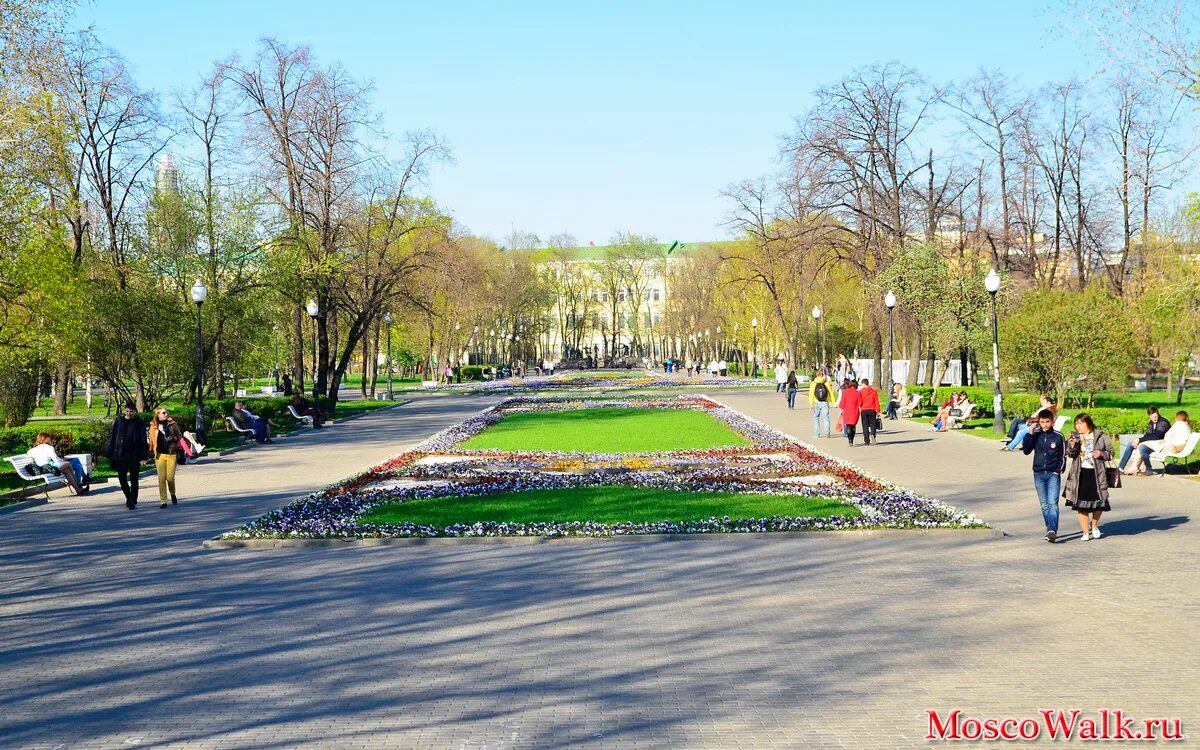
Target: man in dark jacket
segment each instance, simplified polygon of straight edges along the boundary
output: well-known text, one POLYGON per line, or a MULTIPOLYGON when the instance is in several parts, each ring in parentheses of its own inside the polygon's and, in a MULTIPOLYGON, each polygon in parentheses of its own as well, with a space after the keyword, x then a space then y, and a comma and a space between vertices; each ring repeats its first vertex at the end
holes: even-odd
POLYGON ((148 457, 148 448, 147 427, 137 414, 135 406, 132 402, 127 402, 122 416, 117 417, 112 426, 106 452, 106 456, 117 473, 121 488, 126 500, 126 507, 132 510, 137 506, 138 497, 140 466, 148 457))
POLYGON ((1058 526, 1058 503, 1061 487, 1061 475, 1065 468, 1066 451, 1064 436, 1054 429, 1055 417, 1053 412, 1044 408, 1037 416, 1037 423, 1023 439, 1022 450, 1025 455, 1034 454, 1033 465, 1034 483, 1041 507, 1046 528, 1045 540, 1055 543, 1058 526))
POLYGON ((1135 451, 1141 443, 1156 440, 1162 440, 1171 426, 1168 420, 1161 418, 1159 410, 1152 406, 1147 409, 1149 420, 1146 433, 1137 439, 1133 443, 1126 446, 1119 464, 1119 469, 1124 471, 1128 462, 1135 451))

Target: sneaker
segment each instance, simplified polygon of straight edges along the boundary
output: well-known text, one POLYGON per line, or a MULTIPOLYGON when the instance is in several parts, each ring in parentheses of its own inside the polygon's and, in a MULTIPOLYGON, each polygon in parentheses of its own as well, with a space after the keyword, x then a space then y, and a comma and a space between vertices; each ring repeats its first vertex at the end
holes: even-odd
POLYGON ((1045 540, 1050 543, 1056 543, 1056 530, 1048 530, 1045 535, 1045 540))
POLYGON ((1080 541, 1085 541, 1083 542, 1090 541, 1091 537, 1090 535, 1085 533, 1081 536, 1080 541))
POLYGON ((1099 527, 1094 527, 1091 533, 1091 539, 1099 539, 1101 536, 1101 531, 1099 527))

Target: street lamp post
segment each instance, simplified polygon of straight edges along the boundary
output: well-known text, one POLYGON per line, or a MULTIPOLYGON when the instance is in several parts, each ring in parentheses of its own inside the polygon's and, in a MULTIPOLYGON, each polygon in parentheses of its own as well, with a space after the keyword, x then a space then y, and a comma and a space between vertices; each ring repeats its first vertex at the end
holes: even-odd
POLYGON ((753 353, 752 368, 752 379, 757 379, 757 333, 758 321, 756 317, 751 320, 752 332, 752 349, 753 353))
POLYGON ((993 267, 989 272, 985 280, 985 288, 991 297, 992 311, 993 346, 994 394, 993 399, 994 421, 993 429, 995 433, 1001 434, 1005 433, 1004 417, 1001 392, 998 350, 998 330, 997 293, 1001 284, 1000 277, 993 267))
POLYGON ((203 341, 201 308, 207 297, 207 290, 202 280, 198 278, 191 289, 191 297, 197 308, 196 402, 196 409, 194 430, 200 443, 206 443, 206 428, 203 403, 203 341))
POLYGON ((721 341, 721 334, 722 330, 719 324, 716 328, 716 343, 718 354, 718 359, 725 359, 724 355, 725 353, 722 348, 721 341))
POLYGON ((468 359, 477 360, 472 364, 482 364, 478 361, 482 358, 480 356, 479 325, 474 325, 473 330, 470 349, 471 348, 472 352, 468 359))
POLYGON ((823 312, 819 306, 814 306, 811 312, 815 322, 816 338, 817 369, 820 370, 823 364, 824 360, 823 352, 821 346, 821 335, 820 322, 823 312))
POLYGON ((385 360, 385 364, 387 369, 387 400, 392 401, 393 395, 391 361, 392 344, 391 339, 392 332, 391 327, 394 319, 391 313, 387 312, 384 317, 384 321, 387 327, 387 339, 386 344, 387 348, 385 360))
POLYGON ((451 369, 456 373, 456 382, 461 383, 461 368, 462 348, 460 334, 461 326, 460 322, 455 322, 454 329, 455 333, 454 337, 456 357, 451 369))
POLYGON ((894 363, 893 358, 894 354, 893 345, 893 311, 897 303, 897 298, 890 289, 885 296, 885 304, 888 310, 888 377, 887 381, 889 398, 894 388, 894 363))
POLYGON ((310 299, 306 306, 306 310, 312 322, 311 331, 312 353, 313 398, 317 399, 319 395, 317 391, 317 378, 318 356, 316 341, 316 318, 319 313, 319 308, 318 303, 314 300, 310 299))

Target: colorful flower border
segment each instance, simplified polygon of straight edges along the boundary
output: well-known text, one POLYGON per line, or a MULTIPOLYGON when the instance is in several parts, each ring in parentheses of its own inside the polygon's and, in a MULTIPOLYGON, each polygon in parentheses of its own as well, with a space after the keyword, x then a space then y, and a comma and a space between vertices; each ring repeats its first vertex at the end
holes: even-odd
POLYGON ((773 386, 774 379, 747 380, 737 377, 713 377, 709 375, 674 377, 668 377, 663 373, 640 370, 604 374, 608 377, 582 374, 574 372, 545 376, 512 377, 500 380, 474 381, 463 383, 423 386, 422 391, 509 393, 568 391, 615 392, 654 389, 700 388, 709 389, 738 389, 773 386))
POLYGON ((637 534, 735 533, 885 528, 987 528, 976 516, 887 482, 705 396, 682 396, 669 399, 611 399, 603 400, 519 397, 508 399, 438 433, 409 450, 369 470, 271 512, 238 529, 222 535, 223 539, 542 536, 553 537, 576 536, 601 537, 637 534), (637 486, 688 492, 746 492, 831 498, 853 504, 863 513, 859 518, 829 517, 712 518, 685 522, 600 524, 587 521, 518 524, 482 523, 433 527, 414 524, 365 524, 358 518, 380 504, 426 498, 454 496, 466 498, 499 492, 607 485, 637 486), (551 411, 602 406, 704 409, 753 442, 749 447, 633 454, 591 454, 549 451, 512 452, 464 450, 457 446, 514 411, 551 411), (813 475, 836 478, 838 486, 788 485, 785 480, 813 475), (375 487, 388 479, 426 481, 427 486, 375 487), (449 463, 418 465, 427 455, 450 459, 449 463), (558 472, 566 461, 576 470, 558 472))

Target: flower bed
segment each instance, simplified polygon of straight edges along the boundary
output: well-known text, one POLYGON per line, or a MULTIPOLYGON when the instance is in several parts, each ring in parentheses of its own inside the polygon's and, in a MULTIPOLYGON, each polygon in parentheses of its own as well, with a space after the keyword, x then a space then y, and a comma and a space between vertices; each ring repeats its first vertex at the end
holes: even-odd
POLYGON ((414 448, 363 473, 271 512, 222 538, 541 536, 607 536, 631 534, 716 533, 880 528, 957 528, 985 526, 976 516, 886 482, 705 397, 685 396, 671 399, 658 398, 601 400, 512 398, 436 434, 414 448), (465 502, 485 494, 531 490, 570 490, 609 485, 658 489, 673 492, 728 492, 831 499, 856 507, 861 516, 737 518, 717 517, 648 523, 601 524, 581 519, 526 523, 473 523, 433 527, 409 523, 375 524, 364 522, 361 515, 382 505, 418 499, 458 497, 465 502), (466 450, 460 444, 513 412, 615 407, 703 409, 748 439, 752 445, 704 450, 639 453, 518 452, 466 450))

